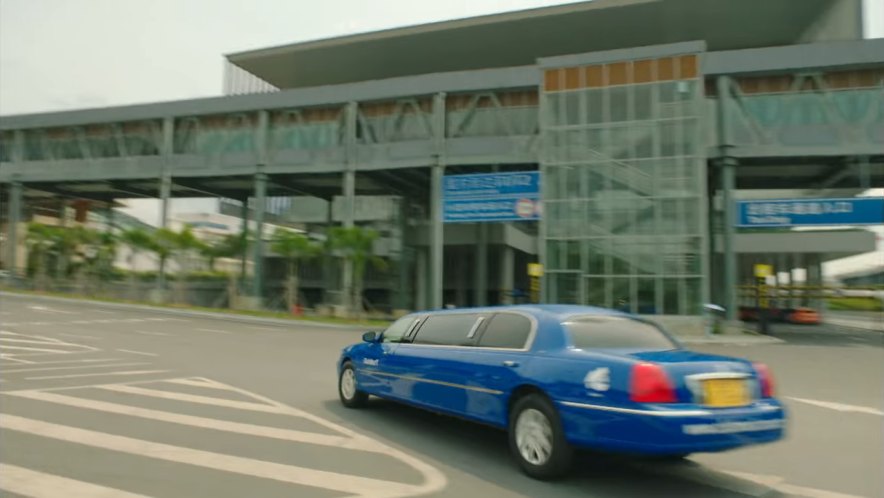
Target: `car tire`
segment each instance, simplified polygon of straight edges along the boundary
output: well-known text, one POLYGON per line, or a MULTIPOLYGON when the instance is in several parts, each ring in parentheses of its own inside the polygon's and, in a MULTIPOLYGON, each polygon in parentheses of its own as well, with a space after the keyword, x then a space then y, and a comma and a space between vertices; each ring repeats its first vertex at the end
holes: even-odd
POLYGON ((343 405, 348 408, 360 408, 366 405, 368 398, 368 394, 357 389, 355 369, 350 361, 346 361, 341 368, 338 381, 338 387, 339 397, 343 405))
POLYGON ((511 410, 509 418, 509 444, 511 452, 521 468, 528 476, 542 480, 554 479, 565 475, 570 469, 574 451, 566 440, 558 413, 553 404, 545 397, 539 394, 530 394, 517 400, 511 410))

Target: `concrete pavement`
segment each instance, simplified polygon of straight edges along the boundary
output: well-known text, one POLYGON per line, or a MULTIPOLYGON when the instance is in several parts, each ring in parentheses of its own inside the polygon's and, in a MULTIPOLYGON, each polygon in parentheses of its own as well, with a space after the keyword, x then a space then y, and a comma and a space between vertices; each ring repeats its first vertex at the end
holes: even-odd
POLYGON ((860 312, 838 311, 827 311, 824 315, 824 320, 827 324, 844 327, 856 328, 880 332, 884 332, 884 312, 860 312))
POLYGON ((147 310, 114 308, 98 303, 56 302, 4 295, 0 301, 0 487, 10 496, 83 496, 254 497, 395 496, 469 497, 800 496, 830 498, 882 495, 882 418, 873 411, 850 411, 851 406, 881 410, 884 348, 874 343, 818 344, 797 343, 696 345, 697 349, 751 357, 771 364, 793 418, 787 442, 717 455, 698 455, 685 464, 671 465, 592 454, 583 454, 573 476, 561 482, 543 483, 523 477, 510 460, 503 432, 378 400, 362 411, 345 410, 336 399, 334 365, 340 348, 359 339, 359 330, 285 324, 235 322, 216 317, 172 315, 147 310))

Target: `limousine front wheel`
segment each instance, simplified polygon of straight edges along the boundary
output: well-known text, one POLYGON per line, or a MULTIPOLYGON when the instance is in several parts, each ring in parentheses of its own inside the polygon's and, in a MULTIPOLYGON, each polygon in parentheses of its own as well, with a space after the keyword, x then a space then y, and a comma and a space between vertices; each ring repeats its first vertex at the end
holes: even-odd
POLYGON ((338 381, 339 396, 343 405, 349 408, 359 408, 364 406, 368 399, 368 394, 358 390, 357 386, 355 369, 349 361, 342 366, 338 381))
POLYGON ((509 439, 511 451, 526 474, 537 479, 550 479, 562 476, 569 470, 573 451, 565 439, 557 411, 549 400, 539 394, 531 394, 516 401, 510 414, 509 425, 509 439))

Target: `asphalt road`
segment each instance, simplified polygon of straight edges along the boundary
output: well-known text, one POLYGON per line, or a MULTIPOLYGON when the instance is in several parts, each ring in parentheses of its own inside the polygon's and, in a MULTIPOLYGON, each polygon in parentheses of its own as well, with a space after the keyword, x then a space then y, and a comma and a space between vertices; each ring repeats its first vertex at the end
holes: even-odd
POLYGON ((361 332, 318 326, 280 326, 110 308, 98 303, 56 302, 27 297, 0 297, 0 495, 47 497, 286 497, 393 496, 474 497, 684 497, 801 496, 813 498, 884 497, 884 333, 795 327, 776 331, 787 343, 761 346, 703 345, 696 349, 753 358, 771 365, 791 414, 789 437, 784 442, 721 454, 698 455, 683 463, 671 464, 582 453, 572 477, 548 484, 523 477, 509 457, 504 433, 375 399, 365 411, 345 410, 336 399, 334 363, 342 346, 358 340, 361 332))

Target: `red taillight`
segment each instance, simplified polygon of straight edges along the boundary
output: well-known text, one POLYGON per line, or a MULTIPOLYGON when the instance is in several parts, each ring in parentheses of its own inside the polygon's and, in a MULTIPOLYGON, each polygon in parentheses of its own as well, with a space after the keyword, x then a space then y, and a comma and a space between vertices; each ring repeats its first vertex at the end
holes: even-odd
POLYGON ((630 382, 630 399, 635 402, 644 403, 671 403, 677 401, 675 390, 670 380, 663 369, 658 365, 650 363, 643 363, 633 366, 630 382))
POLYGON ((774 396, 774 384, 772 376, 767 366, 761 363, 754 363, 753 365, 758 377, 759 382, 761 389, 761 394, 763 398, 770 398, 774 396))

